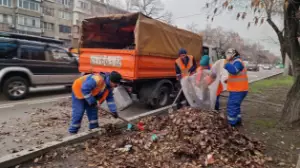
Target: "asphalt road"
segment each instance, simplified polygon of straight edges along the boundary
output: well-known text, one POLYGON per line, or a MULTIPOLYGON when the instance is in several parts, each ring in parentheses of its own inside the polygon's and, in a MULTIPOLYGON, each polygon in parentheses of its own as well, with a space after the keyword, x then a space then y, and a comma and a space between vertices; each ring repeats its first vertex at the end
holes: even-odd
MULTIPOLYGON (((6 100, 2 95, 0 98, 0 122, 12 117, 22 117, 23 114, 24 116, 24 112, 29 111, 35 108, 50 108, 53 106, 53 102, 57 102, 63 99, 63 98, 67 98, 70 97, 70 93, 62 86, 58 86, 56 87, 43 87, 45 88, 32 89, 32 91, 27 99, 18 101, 12 101, 6 100)), ((267 77, 277 73, 281 71, 282 70, 274 69, 272 70, 261 70, 258 72, 248 72, 248 74, 250 82, 258 79, 267 77)), ((121 114, 127 117, 130 117, 138 113, 149 110, 150 109, 141 108, 144 106, 138 105, 131 107, 130 111, 129 111, 127 115, 127 112, 121 114)))

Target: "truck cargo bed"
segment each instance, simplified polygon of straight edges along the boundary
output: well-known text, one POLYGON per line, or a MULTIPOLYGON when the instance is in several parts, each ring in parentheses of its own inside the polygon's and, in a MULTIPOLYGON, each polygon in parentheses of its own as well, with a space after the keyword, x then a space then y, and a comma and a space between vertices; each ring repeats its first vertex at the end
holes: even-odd
POLYGON ((135 50, 128 50, 106 49, 80 48, 80 64, 79 68, 80 72, 90 73, 93 72, 106 72, 117 71, 122 74, 123 78, 129 80, 145 79, 164 78, 175 78, 175 70, 174 65, 175 59, 173 58, 154 56, 144 56, 136 55, 135 50))

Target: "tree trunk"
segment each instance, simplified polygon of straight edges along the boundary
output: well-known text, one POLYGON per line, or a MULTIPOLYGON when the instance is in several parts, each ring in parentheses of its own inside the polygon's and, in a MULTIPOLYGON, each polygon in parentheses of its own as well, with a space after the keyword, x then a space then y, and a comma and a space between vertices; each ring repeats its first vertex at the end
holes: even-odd
POLYGON ((300 118, 300 75, 298 75, 295 79, 295 81, 292 87, 288 93, 287 96, 286 102, 285 102, 282 114, 282 121, 285 123, 293 124, 299 122, 300 118))
POLYGON ((299 42, 297 37, 299 22, 298 24, 299 20, 296 16, 296 12, 299 10, 299 6, 300 0, 286 0, 285 7, 285 24, 288 35, 287 40, 288 40, 290 55, 289 55, 292 62, 293 69, 294 83, 287 96, 287 97, 283 110, 282 117, 282 121, 286 123, 292 124, 297 123, 300 121, 300 49, 299 42))

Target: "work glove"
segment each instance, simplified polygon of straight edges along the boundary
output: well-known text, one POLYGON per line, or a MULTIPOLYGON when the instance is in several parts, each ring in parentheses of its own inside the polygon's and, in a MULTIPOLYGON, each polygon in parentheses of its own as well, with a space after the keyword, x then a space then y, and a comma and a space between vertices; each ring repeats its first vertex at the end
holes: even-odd
POLYGON ((119 116, 117 112, 112 112, 112 115, 116 120, 119 116))
POLYGON ((179 75, 176 77, 178 81, 181 81, 181 77, 182 79, 181 75, 179 75))
POLYGON ((90 106, 95 105, 96 104, 97 106, 97 102, 95 98, 96 97, 90 96, 92 97, 89 97, 85 99, 89 105, 90 106))

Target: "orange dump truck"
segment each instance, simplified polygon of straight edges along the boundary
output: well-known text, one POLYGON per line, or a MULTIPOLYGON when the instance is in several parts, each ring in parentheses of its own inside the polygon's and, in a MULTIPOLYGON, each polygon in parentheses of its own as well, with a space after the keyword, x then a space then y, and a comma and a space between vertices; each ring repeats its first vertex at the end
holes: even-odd
POLYGON ((101 17, 97 17, 86 19, 82 22, 82 26, 79 53, 79 70, 85 73, 117 71, 121 73, 124 79, 122 83, 130 94, 135 94, 140 101, 149 105, 155 108, 164 106, 168 104, 172 97, 172 93, 176 92, 176 88, 175 59, 178 58, 178 50, 183 47, 187 50, 189 55, 193 55, 198 63, 202 50, 202 36, 182 29, 177 28, 146 16, 140 13, 129 13, 131 14, 112 15, 101 17))

